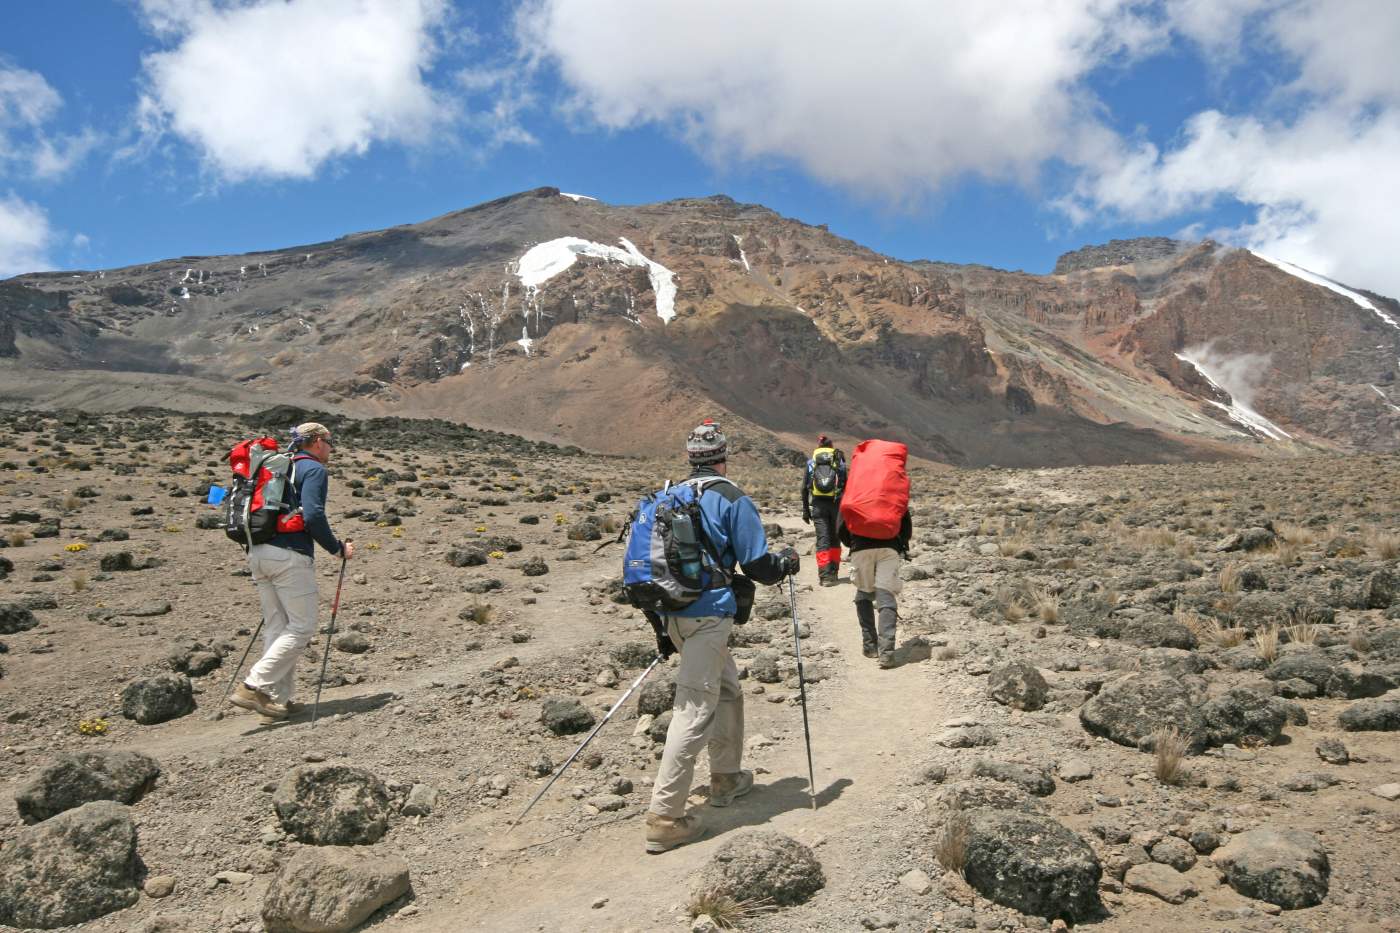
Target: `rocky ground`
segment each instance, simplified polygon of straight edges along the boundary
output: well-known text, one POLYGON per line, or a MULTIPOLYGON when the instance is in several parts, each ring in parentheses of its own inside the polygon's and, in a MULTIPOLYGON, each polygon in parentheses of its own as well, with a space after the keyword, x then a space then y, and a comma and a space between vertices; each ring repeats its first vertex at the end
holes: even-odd
MULTIPOLYGON (((362 547, 347 573, 320 720, 268 725, 219 701, 259 616, 240 550, 214 528, 204 496, 233 440, 298 420, 288 411, 247 419, 140 411, 122 415, 11 413, 0 418, 0 777, 17 806, 0 820, 0 923, 106 931, 221 931, 367 927, 384 931, 705 929, 692 911, 734 912, 724 897, 767 899, 740 922, 753 931, 1043 929, 1070 924, 1110 930, 1400 930, 1400 870, 1394 857, 1400 814, 1400 543, 1394 457, 1028 471, 914 471, 915 544, 901 600, 901 665, 883 672, 861 656, 848 585, 818 589, 810 562, 797 584, 819 806, 810 808, 787 592, 761 587, 756 619, 734 636, 747 696, 749 764, 760 786, 737 806, 703 810, 713 829, 703 842, 659 856, 643 855, 642 820, 669 701, 663 667, 516 830, 507 826, 650 659, 650 629, 615 596, 619 547, 604 548, 637 495, 683 465, 602 457, 437 422, 338 423, 330 508, 337 531, 362 547)), ((798 519, 793 471, 735 463, 733 472, 784 541, 810 554, 812 534, 798 519)), ((317 636, 298 672, 303 701, 313 693, 326 635, 317 636)), ((326 622, 339 566, 319 557, 326 622)), ((703 805, 708 774, 702 761, 693 803, 703 805)))

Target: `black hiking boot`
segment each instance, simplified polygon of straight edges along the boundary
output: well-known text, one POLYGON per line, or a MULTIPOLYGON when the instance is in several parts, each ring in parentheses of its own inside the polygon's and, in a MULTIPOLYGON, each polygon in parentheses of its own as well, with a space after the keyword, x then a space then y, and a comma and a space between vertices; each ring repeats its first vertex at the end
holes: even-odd
POLYGON ((877 637, 875 625, 875 610, 871 601, 859 600, 855 603, 862 636, 862 655, 867 658, 877 658, 877 637))

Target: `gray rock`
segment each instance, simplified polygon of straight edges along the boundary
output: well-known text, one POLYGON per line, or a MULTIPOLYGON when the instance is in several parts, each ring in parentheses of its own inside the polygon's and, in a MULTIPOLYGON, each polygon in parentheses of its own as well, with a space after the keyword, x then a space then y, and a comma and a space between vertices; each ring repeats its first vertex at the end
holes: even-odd
MULTIPOLYGON (((1305 649, 1281 657, 1265 671, 1265 676, 1271 680, 1282 683, 1295 680, 1306 681, 1315 687, 1317 692, 1335 698, 1356 699, 1383 695, 1389 688, 1387 679, 1381 675, 1369 672, 1359 665, 1340 662, 1315 649, 1305 649)), ((1298 695, 1297 689, 1289 691, 1294 695, 1298 695)))
POLYGON ((261 914, 268 933, 342 933, 358 926, 377 910, 410 892, 409 863, 395 855, 383 855, 337 848, 308 848, 297 851, 274 875, 264 896, 261 914))
POLYGON ((781 679, 779 668, 780 653, 773 649, 766 649, 759 652, 752 660, 749 667, 749 677, 761 683, 778 683, 781 679))
POLYGON ((1169 648, 1189 651, 1197 647, 1197 639, 1193 632, 1184 625, 1168 617, 1154 614, 1150 616, 1134 619, 1124 625, 1121 635, 1123 640, 1146 648, 1155 649, 1169 648))
POLYGON ((439 794, 436 789, 420 783, 414 784, 409 793, 402 810, 403 814, 407 816, 428 816, 436 807, 439 794))
POLYGON ((657 716, 645 732, 655 744, 663 744, 666 739, 673 716, 672 710, 668 710, 657 716))
POLYGON ((611 812, 623 809, 626 805, 626 800, 622 796, 614 794, 600 794, 589 798, 586 802, 600 812, 611 812))
POLYGON ((1216 546, 1219 552, 1252 551, 1272 545, 1275 540, 1275 533, 1270 527, 1251 527, 1224 539, 1216 546))
POLYGON ((977 759, 968 768, 968 776, 974 778, 983 777, 1004 783, 1015 784, 1034 796, 1048 796, 1054 792, 1056 785, 1049 773, 1043 769, 1017 763, 995 761, 988 759, 977 759))
POLYGON ((960 748, 985 747, 996 745, 998 740, 995 734, 988 728, 984 726, 971 726, 973 727, 947 729, 934 738, 934 742, 942 747, 955 749, 960 748))
POLYGON ((1363 583, 1360 595, 1361 609, 1388 609, 1400 594, 1400 581, 1392 571, 1383 569, 1371 573, 1363 583))
POLYGON ((698 875, 694 888, 695 892, 710 892, 730 897, 738 901, 767 901, 780 907, 803 903, 824 886, 825 878, 821 865, 810 848, 784 834, 768 831, 747 831, 736 835, 720 847, 698 875))
POLYGON ((1400 800, 1400 783, 1393 782, 1373 787, 1370 793, 1385 800, 1390 801, 1400 800))
POLYGON ((1036 668, 1025 662, 1015 661, 995 667, 988 676, 988 695, 997 702, 1015 709, 1034 711, 1043 707, 1049 693, 1048 683, 1036 668))
POLYGON ((1361 700, 1353 704, 1340 714, 1339 721, 1342 728, 1347 731, 1400 731, 1400 693, 1392 693, 1380 698, 1361 700))
POLYGON ((1123 881, 1128 889, 1152 895, 1170 904, 1179 905, 1200 892, 1188 878, 1172 867, 1154 862, 1149 863, 1131 866, 1126 872, 1123 881))
POLYGON ((595 715, 577 699, 554 697, 545 700, 542 707, 540 721, 556 735, 578 734, 592 728, 596 721, 595 715))
POLYGON ((48 929, 82 923, 133 905, 139 900, 137 834, 126 806, 110 801, 95 801, 64 812, 33 827, 18 831, 0 851, 0 924, 30 929, 48 929))
POLYGON ((122 716, 144 725, 158 724, 186 715, 196 709, 191 682, 186 675, 175 673, 166 673, 128 684, 122 691, 122 716))
POLYGON ((378 841, 387 832, 390 803, 388 791, 380 779, 364 769, 334 764, 313 764, 294 768, 285 775, 274 793, 273 805, 283 829, 301 842, 316 845, 367 845, 378 841))
POLYGON ((929 805, 936 812, 972 811, 977 809, 1014 810, 1028 812, 1043 812, 1044 806, 1016 784, 1009 784, 983 778, 950 782, 942 786, 930 797, 929 805))
POLYGON ((1092 766, 1083 759, 1074 758, 1060 761, 1058 765, 1058 773, 1061 780, 1067 783, 1075 783, 1093 778, 1094 772, 1092 766))
POLYGON ((1265 826, 1236 836, 1212 855, 1213 862, 1225 873, 1227 883, 1241 894, 1291 910, 1321 903, 1328 893, 1330 867, 1326 851, 1316 836, 1307 832, 1265 826))
POLYGON ((359 632, 349 631, 336 636, 334 644, 337 650, 351 654, 361 654, 369 650, 371 643, 365 635, 359 632))
POLYGON ((1074 922, 1099 913, 1098 884, 1103 871, 1091 847, 1078 835, 1046 815, 980 809, 967 815, 968 837, 964 875, 970 885, 992 901, 1031 915, 1074 922))
POLYGON ((171 612, 173 608, 171 603, 167 600, 154 600, 118 611, 118 615, 139 618, 163 616, 171 612))
POLYGON ((21 604, 13 603, 0 604, 0 635, 16 634, 33 628, 38 625, 38 621, 31 610, 21 604))
POLYGON ((637 707, 639 714, 657 716, 673 708, 676 689, 674 677, 667 673, 658 678, 644 683, 638 692, 637 707))
POLYGON ((1079 717, 1088 732, 1106 737, 1122 745, 1139 748, 1158 726, 1175 726, 1190 742, 1196 752, 1205 746, 1200 708, 1205 701, 1205 685, 1198 678, 1173 676, 1159 671, 1128 675, 1106 685, 1080 708, 1079 717))
POLYGON ((1149 854, 1153 861, 1167 865, 1179 872, 1189 871, 1196 863, 1197 855, 1193 846, 1185 840, 1174 836, 1166 836, 1150 847, 1149 854))
POLYGON ((1295 792, 1313 792, 1328 787, 1334 786, 1340 781, 1330 774, 1319 772, 1296 772, 1283 779, 1279 784, 1283 789, 1295 792))
POLYGON ((176 878, 171 875, 152 875, 147 878, 143 886, 143 890, 150 898, 159 899, 168 896, 174 892, 176 885, 176 878))
POLYGON ((445 559, 451 566, 460 568, 464 567, 485 565, 489 559, 486 551, 479 547, 469 545, 451 548, 447 553, 445 559))
POLYGON ((1205 745, 1220 746, 1229 743, 1237 744, 1252 743, 1270 744, 1278 739, 1288 718, 1285 706, 1275 699, 1247 690, 1237 688, 1206 702, 1200 709, 1202 724, 1200 736, 1205 745))
POLYGON ((537 556, 526 559, 521 568, 522 574, 527 577, 535 577, 545 575, 549 573, 549 568, 546 562, 541 558, 537 556))
POLYGON ((15 795, 19 814, 26 823, 37 823, 92 801, 111 800, 133 805, 143 795, 161 772, 155 759, 140 753, 125 751, 97 751, 62 755, 46 767, 15 795))

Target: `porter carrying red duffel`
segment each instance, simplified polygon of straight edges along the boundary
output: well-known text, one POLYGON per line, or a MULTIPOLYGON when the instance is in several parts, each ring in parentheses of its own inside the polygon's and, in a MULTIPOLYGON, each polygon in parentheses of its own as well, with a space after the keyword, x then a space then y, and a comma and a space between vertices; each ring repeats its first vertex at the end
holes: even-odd
POLYGON ((899 536, 902 519, 908 505, 910 485, 906 468, 907 446, 901 443, 873 439, 864 441, 855 447, 850 461, 848 477, 840 507, 842 521, 853 534, 872 539, 889 539, 899 536))

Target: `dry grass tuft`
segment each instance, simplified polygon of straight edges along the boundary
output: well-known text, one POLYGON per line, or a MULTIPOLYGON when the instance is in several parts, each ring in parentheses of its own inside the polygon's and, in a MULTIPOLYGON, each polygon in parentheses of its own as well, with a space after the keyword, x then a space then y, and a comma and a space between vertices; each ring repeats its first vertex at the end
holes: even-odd
POLYGON ((1390 560, 1400 557, 1400 534, 1373 530, 1366 535, 1366 545, 1376 556, 1386 560, 1390 560))
POLYGON ((72 493, 68 493, 62 499, 60 503, 62 510, 67 513, 71 513, 76 511, 82 507, 83 503, 83 499, 72 493))
POLYGON ((1032 586, 1027 595, 1030 609, 1033 615, 1041 622, 1047 624, 1058 624, 1060 617, 1060 607, 1058 597, 1032 586))
POLYGON ((1275 531, 1278 538, 1289 544, 1301 547, 1314 544, 1317 540, 1316 534, 1310 529, 1304 526, 1290 523, 1278 522, 1275 526, 1275 531))
POLYGON ((474 600, 467 613, 468 617, 477 624, 482 625, 488 624, 494 617, 494 607, 490 604, 479 600, 474 600))
POLYGON ((1241 580, 1242 568, 1238 563, 1232 562, 1223 567, 1219 574, 1219 586, 1222 592, 1229 593, 1235 593, 1241 591, 1241 580))
POLYGON ((1365 654, 1369 652, 1371 648, 1369 639, 1363 630, 1358 626, 1353 625, 1348 633, 1347 643, 1350 648, 1360 654, 1365 654))
POLYGON ((1185 765, 1184 761, 1190 745, 1175 726, 1163 726, 1153 731, 1152 736, 1155 757, 1154 774, 1161 783, 1174 786, 1181 784, 1189 774, 1189 768, 1185 765))
POLYGON ((943 826, 934 845, 934 854, 940 865, 946 870, 961 875, 966 867, 967 850, 970 839, 970 825, 965 814, 958 812, 951 814, 943 826))
POLYGON ((69 578, 74 592, 79 592, 85 590, 89 582, 89 575, 85 572, 80 571, 75 573, 69 578))
POLYGON ((1305 622, 1297 622, 1287 626, 1283 629, 1289 643, 1310 645, 1315 644, 1319 633, 1319 626, 1305 622))
POLYGON ((1015 623, 1025 621, 1030 613, 1030 608, 1024 594, 1006 587, 999 587, 996 592, 995 598, 1000 608, 1003 619, 1008 622, 1015 623))
POLYGON ((1254 633, 1254 641, 1257 654, 1266 662, 1271 663, 1277 659, 1280 641, 1280 634, 1278 626, 1271 625, 1254 633))
POLYGON ((1203 617, 1190 608, 1178 607, 1174 613, 1175 620, 1189 629, 1201 644, 1213 644, 1223 648, 1229 648, 1241 645, 1247 636, 1242 629, 1223 626, 1218 619, 1209 616, 1203 617))
POLYGON ((959 656, 959 651, 955 646, 947 645, 939 649, 936 656, 939 661, 949 661, 956 660, 959 656))
POLYGON ((738 929, 743 922, 774 910, 774 906, 765 901, 747 900, 737 900, 725 894, 712 890, 704 890, 693 893, 686 909, 691 917, 709 916, 720 929, 738 929))
POLYGON ((1273 544, 1272 554, 1276 561, 1282 565, 1289 566, 1297 564, 1300 559, 1300 545, 1280 538, 1273 544))
POLYGON ((6 541, 10 547, 23 547, 29 538, 29 534, 24 531, 17 530, 6 533, 6 541))

